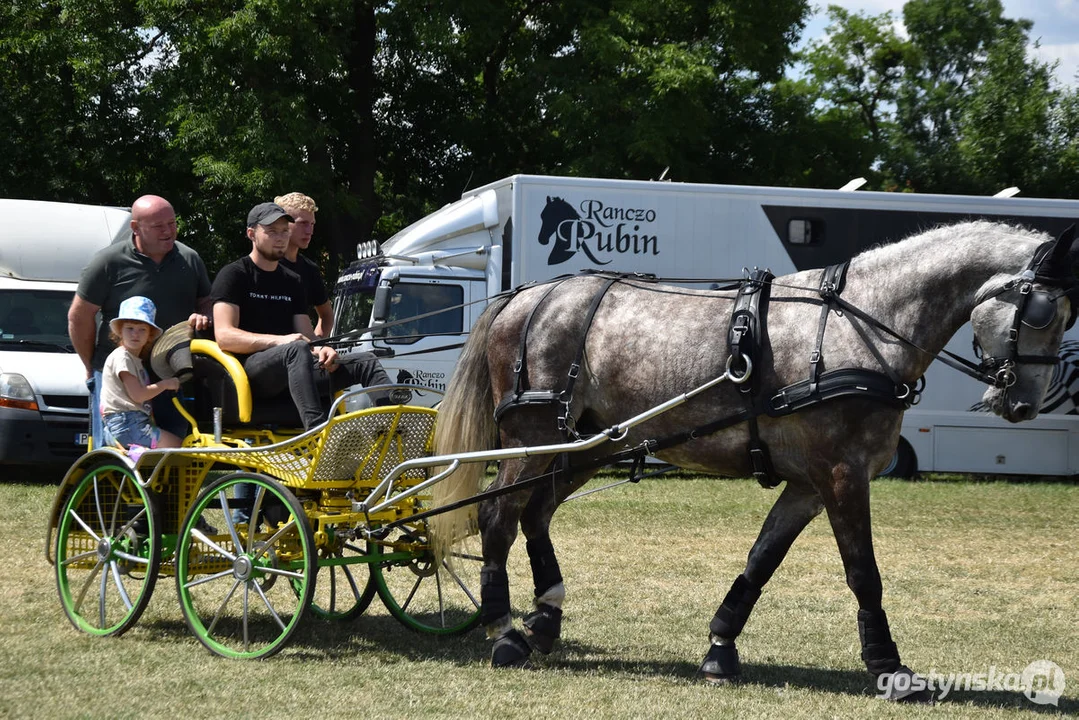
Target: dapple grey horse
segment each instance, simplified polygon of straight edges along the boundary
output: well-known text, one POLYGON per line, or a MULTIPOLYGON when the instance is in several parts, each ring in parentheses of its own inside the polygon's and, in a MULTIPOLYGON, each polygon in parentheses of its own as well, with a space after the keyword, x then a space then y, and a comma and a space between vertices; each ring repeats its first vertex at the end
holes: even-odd
MULTIPOLYGON (((621 279, 610 286, 589 323, 586 316, 603 278, 584 275, 561 281, 552 292, 545 285, 526 289, 490 305, 474 327, 439 413, 435 450, 440 456, 484 449, 553 445, 567 441, 557 425, 558 403, 520 404, 507 408, 496 425, 493 410, 521 381, 514 367, 522 347, 527 386, 533 389, 561 391, 583 343, 583 358, 568 412, 581 436, 607 428, 723 374, 728 356, 727 329, 735 294, 621 279)), ((1016 227, 980 221, 941 227, 861 254, 851 261, 841 298, 906 339, 906 343, 855 313, 830 311, 821 347, 825 369, 860 368, 888 373, 913 387, 945 345, 967 320, 999 381, 985 392, 984 401, 997 414, 1013 422, 1034 418, 1041 404, 1072 306, 1066 291, 1074 286, 1070 237, 1058 240, 1016 227), (1038 249, 1045 259, 1031 270, 1038 249), (1024 312, 1028 294, 1038 301, 1024 312), (1042 316, 1032 322, 1023 312, 1042 316)), ((872 675, 905 674, 882 607, 882 584, 873 550, 869 503, 870 479, 886 466, 898 443, 903 408, 864 397, 830 399, 786 417, 759 417, 759 435, 769 449, 776 477, 786 482, 750 552, 744 573, 735 580, 710 625, 711 644, 700 672, 714 682, 736 677, 740 671, 735 643, 758 597, 802 529, 825 510, 840 549, 848 584, 857 599, 862 658, 872 675)), ((433 518, 434 536, 456 538, 477 525, 482 536, 481 619, 494 643, 492 662, 497 666, 522 665, 533 648, 548 652, 559 633, 565 591, 548 530, 555 507, 595 473, 593 460, 645 440, 690 431, 744 407, 736 385, 724 382, 594 450, 569 454, 558 482, 537 484, 469 507, 433 518), (512 627, 506 562, 519 525, 525 536, 535 584, 535 609, 525 618, 523 634, 512 627)), ((772 284, 765 339, 754 374, 766 392, 806 379, 818 341, 821 271, 806 271, 778 278, 772 284)), ((751 472, 745 423, 686 441, 657 454, 663 460, 688 470, 742 477, 751 472)), ((465 466, 436 487, 435 506, 470 496, 481 487, 483 464, 465 466)), ((502 461, 492 487, 504 486, 547 473, 555 459, 549 454, 502 461)))

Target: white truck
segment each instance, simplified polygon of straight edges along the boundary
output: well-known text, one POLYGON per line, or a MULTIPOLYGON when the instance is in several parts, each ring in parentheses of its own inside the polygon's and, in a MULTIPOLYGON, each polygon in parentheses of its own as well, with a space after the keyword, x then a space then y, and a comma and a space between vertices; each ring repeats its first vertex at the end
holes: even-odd
POLYGON ((85 451, 88 427, 88 395, 85 370, 68 337, 67 314, 82 270, 94 253, 115 241, 131 239, 129 210, 117 208, 25 200, 0 199, 0 346, 0 465, 68 465, 85 451))
MULTIPOLYGON (((392 379, 415 387, 413 402, 434 403, 438 397, 424 389, 444 390, 469 329, 485 306, 484 299, 526 283, 589 269, 645 273, 667 278, 706 279, 740 277, 744 268, 769 268, 777 275, 838 263, 873 245, 894 241, 941 223, 981 217, 1016 223, 1057 234, 1079 220, 1079 201, 673 183, 516 175, 464 193, 463 198, 416 222, 381 244, 371 240, 358 244, 358 259, 340 276, 335 289, 335 327, 339 333, 368 329, 355 349, 378 354, 392 379), (380 329, 382 325, 449 307, 456 309, 380 329)), ((985 387, 937 362, 927 372, 927 388, 921 403, 906 413, 900 445, 889 473, 906 477, 920 471, 1050 475, 1079 474, 1079 416, 1066 383, 1057 383, 1050 398, 1056 411, 1014 426, 989 413, 970 410, 979 402, 985 387)), ((968 323, 948 347, 969 357, 972 334, 968 323)), ((1079 354, 1079 330, 1075 330, 1061 352, 1079 354)), ((717 318, 717 332, 726 332, 727 319, 717 318)))

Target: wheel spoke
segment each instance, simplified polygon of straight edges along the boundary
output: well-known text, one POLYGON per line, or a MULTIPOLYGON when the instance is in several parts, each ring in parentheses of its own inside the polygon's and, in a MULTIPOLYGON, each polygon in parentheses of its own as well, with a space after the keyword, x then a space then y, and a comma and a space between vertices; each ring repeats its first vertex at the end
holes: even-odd
POLYGON ((102 571, 100 581, 99 608, 100 628, 106 627, 106 606, 105 608, 106 593, 108 582, 108 573, 102 571))
POLYGON ((91 550, 66 559, 62 562, 62 566, 66 567, 67 566, 85 559, 96 555, 96 550, 91 550))
POLYGON ((302 572, 299 572, 287 570, 270 566, 259 567, 259 571, 269 574, 287 577, 295 579, 303 579, 304 576, 302 572))
POLYGON ((476 608, 480 608, 480 602, 479 604, 470 590, 446 560, 442 560, 442 564, 446 571, 469 599, 476 608))
POLYGON ((242 551, 243 546, 239 539, 229 506, 225 491, 221 489, 218 494, 224 517, 224 522, 233 542, 235 548, 238 552, 242 551))
POLYGON ((84 530, 91 535, 95 542, 101 542, 101 537, 96 534, 78 514, 73 508, 69 509, 69 513, 84 530))
MULTIPOLYGON (((335 572, 333 567, 330 567, 330 584, 329 611, 332 612, 336 611, 337 605, 337 573, 335 572)), ((346 565, 341 567, 347 571, 346 565)))
POLYGON ((115 550, 114 552, 115 556, 128 561, 146 565, 149 563, 149 559, 144 557, 125 552, 126 551, 115 550))
POLYGON ((123 585, 118 564, 114 561, 109 563, 114 582, 123 602, 129 611, 132 609, 133 605, 126 590, 123 585))
POLYGON ((442 593, 440 574, 436 567, 435 578, 438 600, 439 616, 442 627, 446 627, 445 614, 445 604, 442 593))
POLYGON ((191 533, 192 537, 207 545, 231 561, 236 561, 236 555, 230 553, 213 541, 198 528, 192 528, 191 533))
POLYGON ((135 523, 145 515, 147 514, 147 506, 142 506, 139 512, 127 522, 124 525, 114 537, 121 537, 134 527, 135 523))
POLYGON ((275 620, 282 631, 286 630, 286 625, 282 620, 274 609, 260 586, 256 583, 251 583, 255 588, 261 598, 267 609, 275 620))
POLYGON ((244 651, 248 653, 250 648, 249 631, 249 603, 250 587, 252 583, 246 582, 244 586, 242 602, 242 617, 243 639, 244 651))
POLYGON ((99 522, 99 526, 103 534, 107 534, 107 525, 105 521, 104 514, 102 510, 99 490, 98 477, 95 476, 93 485, 95 504, 99 522))
POLYGON ((422 576, 418 576, 414 584, 405 601, 401 606, 401 610, 407 611, 408 607, 416 593, 419 587, 422 582, 423 578, 422 576))
POLYGON ((283 526, 269 538, 263 542, 262 546, 252 553, 252 561, 256 561, 262 556, 287 532, 296 527, 296 522, 294 518, 290 522, 283 526))
POLYGON ((116 537, 116 523, 119 516, 124 487, 127 481, 127 476, 122 474, 120 485, 117 491, 117 496, 114 504, 109 531, 110 536, 116 537))
POLYGON ((249 518, 249 534, 247 551, 249 554, 254 552, 255 532, 252 530, 257 527, 258 519, 258 515, 261 511, 261 507, 265 496, 265 488, 261 485, 257 486, 254 501, 249 518))
POLYGON ((74 604, 74 609, 77 614, 80 611, 87 592, 99 573, 103 566, 103 562, 99 561, 92 570, 86 581, 84 583, 74 604))
POLYGON ((218 579, 232 575, 233 572, 231 568, 215 574, 199 578, 188 582, 183 585, 185 589, 197 586, 218 579))
MULTIPOLYGON (((206 632, 208 636, 212 635, 213 631, 221 617, 226 606, 233 596, 237 588, 241 585, 242 581, 236 580, 232 587, 228 592, 215 614, 210 624, 207 628, 206 632)), ((213 577, 219 577, 227 573, 223 573, 213 577)), ((231 570, 227 572, 232 573, 231 570)))

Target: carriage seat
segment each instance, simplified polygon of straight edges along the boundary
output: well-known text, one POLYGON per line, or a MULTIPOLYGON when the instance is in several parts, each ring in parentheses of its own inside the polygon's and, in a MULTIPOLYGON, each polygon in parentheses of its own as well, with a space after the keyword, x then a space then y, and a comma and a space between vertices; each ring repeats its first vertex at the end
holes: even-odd
POLYGON ((253 402, 250 386, 242 365, 234 355, 223 350, 212 340, 195 338, 191 340, 190 349, 195 388, 193 415, 202 430, 207 431, 212 430, 213 408, 222 407, 222 422, 225 427, 248 426, 297 429, 304 427, 290 394, 286 391, 274 398, 259 398, 257 403, 253 402))

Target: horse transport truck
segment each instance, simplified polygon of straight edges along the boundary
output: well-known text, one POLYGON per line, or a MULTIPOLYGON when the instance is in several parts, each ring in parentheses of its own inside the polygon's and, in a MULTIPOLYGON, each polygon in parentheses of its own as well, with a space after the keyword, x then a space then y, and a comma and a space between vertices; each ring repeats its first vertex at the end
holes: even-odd
MULTIPOLYGON (((379 355, 392 380, 412 386, 416 404, 433 404, 447 385, 464 339, 489 298, 523 284, 591 270, 646 274, 677 281, 708 281, 742 276, 745 268, 769 268, 776 276, 841 262, 870 247, 895 241, 943 223, 982 218, 1026 226, 1056 235, 1079 220, 1079 200, 894 193, 515 175, 464 193, 461 199, 410 225, 381 244, 372 239, 358 244, 358 258, 341 275, 335 287, 335 325, 339 333, 355 332, 361 340, 342 353, 366 350, 379 355)), ((1067 476, 1079 473, 1079 329, 1066 335, 1054 380, 1042 414, 1033 421, 1014 426, 979 407, 984 386, 936 361, 930 366, 921 403, 907 411, 898 448, 887 474, 909 477, 918 471, 1067 476)), ((947 349, 970 358, 973 335, 968 322, 947 349)), ((716 332, 726 333, 728 318, 716 318, 716 332)))

